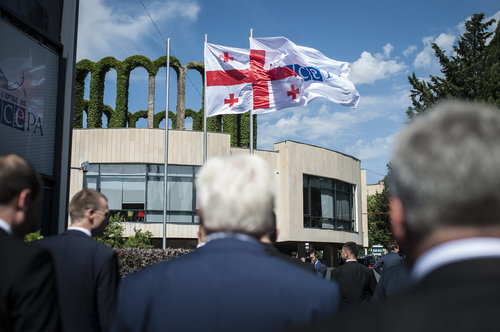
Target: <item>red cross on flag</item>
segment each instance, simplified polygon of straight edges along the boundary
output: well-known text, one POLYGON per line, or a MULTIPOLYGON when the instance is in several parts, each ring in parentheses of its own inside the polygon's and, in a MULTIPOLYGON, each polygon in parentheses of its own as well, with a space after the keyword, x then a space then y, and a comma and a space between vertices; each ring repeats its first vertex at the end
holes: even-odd
POLYGON ((270 112, 284 108, 305 105, 311 100, 317 97, 323 97, 342 105, 356 107, 359 101, 359 95, 348 77, 350 67, 348 63, 336 61, 328 58, 316 50, 296 45, 284 37, 250 39, 250 50, 222 46, 205 43, 205 70, 206 94, 205 109, 207 116, 226 114, 243 113, 253 109, 255 114, 270 112))

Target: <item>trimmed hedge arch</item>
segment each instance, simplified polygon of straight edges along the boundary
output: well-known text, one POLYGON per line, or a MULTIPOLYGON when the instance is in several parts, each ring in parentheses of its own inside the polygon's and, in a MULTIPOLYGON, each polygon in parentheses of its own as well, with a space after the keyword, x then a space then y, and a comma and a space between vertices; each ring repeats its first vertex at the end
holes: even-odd
MULTIPOLYGON (((137 121, 142 118, 148 119, 148 127, 158 128, 159 124, 165 117, 165 110, 158 112, 154 115, 154 99, 155 79, 159 69, 166 66, 166 56, 162 56, 153 61, 143 55, 133 55, 122 61, 118 60, 113 57, 106 57, 96 62, 85 59, 79 61, 76 65, 73 128, 83 128, 83 111, 87 113, 87 128, 102 128, 102 119, 103 113, 108 120, 108 128, 135 128, 137 121), (128 107, 130 75, 131 71, 140 67, 148 71, 149 81, 148 110, 139 110, 135 112, 131 112, 128 107), (114 109, 110 106, 103 103, 105 75, 113 68, 117 73, 116 96, 116 104, 114 109), (90 73, 90 83, 89 100, 84 100, 85 80, 90 73)), ((202 94, 202 106, 200 110, 185 109, 185 82, 187 70, 194 70, 199 72, 204 82, 204 64, 198 61, 190 62, 183 66, 177 58, 170 56, 170 66, 177 73, 177 99, 176 112, 169 110, 167 115, 172 121, 172 129, 184 129, 184 120, 188 117, 193 119, 193 130, 203 131, 204 106, 204 88, 202 94)), ((231 145, 239 147, 249 147, 249 114, 211 117, 207 119, 207 131, 214 132, 222 132, 231 134, 231 145)), ((257 120, 255 115, 254 120, 254 147, 257 147, 257 120)))

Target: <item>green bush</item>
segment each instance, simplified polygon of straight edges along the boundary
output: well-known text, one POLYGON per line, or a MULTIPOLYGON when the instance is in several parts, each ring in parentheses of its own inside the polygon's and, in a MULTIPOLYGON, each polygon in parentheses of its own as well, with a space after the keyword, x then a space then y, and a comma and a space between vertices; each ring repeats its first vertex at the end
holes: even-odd
POLYGON ((150 240, 153 234, 149 231, 144 232, 140 229, 136 229, 134 226, 134 235, 128 238, 125 242, 123 246, 123 248, 141 248, 148 249, 153 248, 153 245, 151 244, 151 240, 150 240))
POLYGON ((29 233, 25 235, 24 240, 26 242, 31 242, 39 240, 44 238, 44 236, 40 234, 40 229, 35 232, 29 233))
POLYGON ((160 249, 151 249, 129 248, 124 248, 122 249, 115 249, 118 255, 120 274, 122 278, 130 273, 135 272, 147 267, 161 262, 167 260, 175 258, 193 251, 189 249, 174 248, 160 249))

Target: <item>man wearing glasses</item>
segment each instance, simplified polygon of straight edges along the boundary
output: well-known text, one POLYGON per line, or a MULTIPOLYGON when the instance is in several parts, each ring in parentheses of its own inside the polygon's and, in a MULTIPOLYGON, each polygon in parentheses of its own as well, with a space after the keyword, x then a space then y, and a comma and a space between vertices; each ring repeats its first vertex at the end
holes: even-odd
POLYGON ((41 245, 47 247, 52 253, 55 263, 63 331, 108 331, 111 317, 115 306, 115 298, 119 277, 117 257, 116 252, 110 248, 92 239, 92 236, 101 236, 109 220, 109 211, 107 199, 104 195, 94 190, 84 189, 77 193, 72 199, 69 206, 71 225, 65 233, 37 241, 41 245))

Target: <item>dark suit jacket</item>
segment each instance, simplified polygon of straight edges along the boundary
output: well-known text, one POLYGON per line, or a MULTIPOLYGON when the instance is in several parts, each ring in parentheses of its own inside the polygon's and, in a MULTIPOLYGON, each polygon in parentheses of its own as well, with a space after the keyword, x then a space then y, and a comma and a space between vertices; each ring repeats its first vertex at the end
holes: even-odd
POLYGON ((370 301, 371 298, 375 290, 377 283, 372 270, 359 262, 353 261, 349 261, 331 271, 331 279, 336 280, 339 284, 341 291, 343 305, 370 301))
POLYGON ((375 264, 373 267, 375 271, 381 275, 382 275, 384 269, 388 268, 392 266, 404 263, 404 261, 403 257, 399 255, 400 254, 394 252, 390 252, 390 253, 384 255, 380 257, 380 258, 375 264))
POLYGON ((53 262, 49 252, 45 249, 32 245, 28 245, 18 239, 12 237, 0 228, 0 331, 60 331, 59 311, 53 262))
POLYGON ((407 263, 399 264, 384 269, 384 272, 380 278, 373 297, 374 302, 378 301, 382 301, 395 296, 396 294, 400 293, 408 288, 411 284, 410 271, 409 267, 407 263))
POLYGON ((117 309, 113 332, 140 331, 275 331, 288 326, 327 316, 336 311, 339 304, 340 295, 337 284, 318 278, 306 270, 268 255, 257 241, 245 241, 234 238, 213 240, 191 253, 176 259, 161 263, 126 277, 120 286, 117 309))
POLYGON ((373 304, 358 308, 352 310, 332 319, 328 322, 319 322, 315 328, 308 328, 308 331, 330 331, 334 328, 339 331, 347 330, 351 332, 367 330, 366 322, 371 322, 369 330, 377 332, 399 332, 403 331, 414 332, 433 332, 452 331, 456 332, 483 331, 498 331, 498 318, 497 314, 500 310, 500 259, 490 258, 457 262, 443 266, 432 272, 405 292, 381 304, 373 304))
MULTIPOLYGON (((327 270, 327 268, 326 264, 324 264, 318 261, 318 264, 316 268, 315 269, 317 275, 323 278, 327 277, 326 276, 327 270)), ((314 264, 313 267, 314 269, 314 264)))
POLYGON ((114 312, 117 288, 119 277, 117 258, 116 252, 110 248, 94 240, 82 232, 75 230, 69 230, 61 235, 46 238, 37 242, 41 245, 47 247, 52 252, 55 262, 59 295, 60 301, 63 330, 68 332, 81 331, 109 331, 111 318, 114 312))

